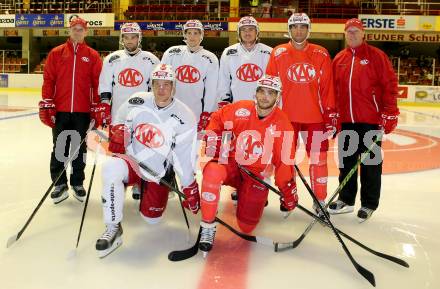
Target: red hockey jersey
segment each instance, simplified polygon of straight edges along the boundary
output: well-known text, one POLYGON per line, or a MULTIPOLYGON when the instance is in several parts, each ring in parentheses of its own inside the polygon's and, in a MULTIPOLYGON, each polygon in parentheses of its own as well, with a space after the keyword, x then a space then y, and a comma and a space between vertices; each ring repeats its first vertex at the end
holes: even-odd
POLYGON ((335 100, 332 73, 331 59, 326 49, 318 45, 307 43, 303 50, 296 50, 290 42, 278 46, 273 49, 269 62, 266 69, 266 74, 280 77, 283 86, 282 95, 282 109, 288 116, 292 122, 303 123, 318 123, 323 122, 322 112, 327 109, 335 109, 335 100))
POLYGON ((296 145, 293 139, 293 128, 286 114, 277 107, 265 118, 260 119, 257 113, 254 100, 243 100, 226 106, 212 114, 210 122, 206 130, 208 135, 214 133, 219 136, 224 136, 228 133, 232 133, 232 139, 230 143, 230 147, 229 158, 234 158, 238 164, 242 165, 254 173, 267 177, 271 174, 274 165, 275 168, 275 184, 279 187, 284 187, 294 176, 293 167, 294 151, 291 147, 296 145))

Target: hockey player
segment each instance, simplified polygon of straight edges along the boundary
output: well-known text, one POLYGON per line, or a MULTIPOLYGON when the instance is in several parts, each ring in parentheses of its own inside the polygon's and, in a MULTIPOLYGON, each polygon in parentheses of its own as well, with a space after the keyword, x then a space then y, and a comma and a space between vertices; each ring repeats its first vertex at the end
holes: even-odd
MULTIPOLYGON (((124 23, 121 27, 120 42, 124 49, 116 51, 108 55, 104 60, 103 68, 100 75, 99 90, 101 99, 101 103, 98 109, 100 118, 97 120, 99 124, 107 125, 111 125, 111 120, 115 115, 119 108, 133 93, 143 91, 151 91, 150 75, 153 69, 160 61, 156 56, 149 52, 141 50, 142 31, 136 22, 124 23)), ((134 185, 132 190, 134 199, 139 199, 139 185, 134 185)))
POLYGON ((238 225, 243 232, 248 233, 254 229, 261 218, 268 194, 268 189, 251 178, 239 169, 238 164, 243 166, 262 178, 269 178, 275 166, 275 183, 280 189, 283 195, 280 201, 282 210, 291 211, 296 207, 298 200, 296 185, 293 172, 292 146, 293 128, 286 114, 277 107, 278 100, 281 90, 281 83, 278 77, 264 76, 257 82, 256 101, 248 100, 242 100, 226 106, 214 112, 206 130, 206 154, 214 158, 207 163, 203 171, 201 202, 202 217, 201 226, 202 230, 199 248, 206 253, 211 250, 216 230, 215 218, 220 197, 220 190, 222 185, 228 185, 237 189, 238 195, 238 200, 236 216, 238 225), (228 135, 233 136, 229 144, 225 141, 228 135), (291 137, 286 137, 289 132, 291 137))
MULTIPOLYGON (((279 45, 273 49, 266 71, 268 75, 280 76, 284 89, 282 95, 282 109, 288 116, 293 125, 295 132, 295 141, 300 133, 305 144, 307 156, 309 157, 309 171, 312 188, 319 202, 324 205, 327 192, 327 184, 328 170, 327 165, 328 137, 333 136, 336 131, 338 116, 335 109, 335 100, 332 73, 331 59, 326 49, 318 45, 312 44, 307 41, 311 31, 311 25, 309 17, 304 13, 294 13, 288 20, 288 33, 291 39, 288 43, 279 45)), ((320 214, 317 204, 313 204, 315 211, 320 214)))
POLYGON ((124 186, 139 182, 143 180, 143 197, 140 203, 141 216, 150 224, 155 224, 159 222, 166 207, 168 198, 168 188, 160 184, 162 177, 169 182, 174 172, 178 175, 186 198, 183 205, 195 214, 199 211, 199 190, 194 174, 196 155, 196 138, 197 134, 195 117, 189 108, 173 96, 175 91, 175 81, 173 69, 169 65, 159 64, 153 71, 151 76, 153 92, 137 92, 121 105, 113 122, 109 148, 115 155, 105 162, 102 169, 102 203, 106 228, 104 234, 97 240, 96 248, 100 257, 106 256, 122 244, 122 228, 121 223, 123 215, 124 191, 124 186))
POLYGON ((237 32, 239 42, 228 47, 224 50, 220 60, 220 66, 218 86, 218 94, 221 101, 219 106, 241 100, 248 99, 253 99, 257 82, 264 74, 272 49, 272 48, 264 44, 258 42, 259 38, 259 26, 257 21, 251 16, 245 16, 238 21, 237 32))
POLYGON ((206 50, 200 45, 203 39, 204 33, 203 24, 198 20, 188 20, 183 26, 183 34, 185 45, 173 46, 166 50, 162 58, 161 63, 168 64, 175 68, 177 98, 190 107, 199 121, 198 126, 198 131, 203 131, 208 122, 211 112, 215 111, 217 107, 217 99, 216 94, 218 74, 218 58, 211 52, 206 50))

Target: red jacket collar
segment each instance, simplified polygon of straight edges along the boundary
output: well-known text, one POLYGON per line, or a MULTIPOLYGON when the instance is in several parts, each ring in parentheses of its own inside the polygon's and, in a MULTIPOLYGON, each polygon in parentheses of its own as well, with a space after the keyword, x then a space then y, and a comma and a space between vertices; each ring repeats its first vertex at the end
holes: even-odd
POLYGON ((365 41, 362 41, 364 42, 360 45, 354 48, 348 47, 347 46, 347 50, 356 55, 360 55, 364 54, 367 48, 367 45, 365 41))
MULTIPOLYGON (((66 43, 70 49, 74 50, 74 44, 72 40, 70 39, 72 38, 68 38, 66 42, 66 43)), ((77 46, 78 48, 76 49, 79 49, 85 46, 86 45, 84 40, 82 43, 78 43, 77 46)))

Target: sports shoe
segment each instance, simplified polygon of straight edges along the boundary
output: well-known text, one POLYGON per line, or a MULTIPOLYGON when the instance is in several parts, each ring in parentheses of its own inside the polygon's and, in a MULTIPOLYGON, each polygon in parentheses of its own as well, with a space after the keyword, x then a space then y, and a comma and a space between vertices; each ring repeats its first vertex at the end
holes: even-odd
POLYGON ((132 198, 135 200, 139 200, 140 198, 140 189, 138 185, 133 185, 132 188, 132 198))
POLYGON ((68 198, 69 194, 68 191, 68 187, 66 184, 62 184, 54 187, 56 188, 52 191, 51 196, 54 202, 54 204, 57 204, 63 201, 68 198))
MULTIPOLYGON (((318 205, 314 201, 313 206, 313 208, 316 213, 321 220, 326 221, 326 218, 325 218, 323 213, 318 205)), ((319 200, 319 202, 324 210, 324 213, 328 216, 326 217, 330 218, 329 212, 325 210, 325 206, 326 206, 325 200, 319 200)))
POLYGON ((371 217, 374 211, 373 209, 368 209, 370 208, 364 207, 362 206, 358 211, 357 216, 360 223, 364 222, 365 221, 371 217))
POLYGON ((344 202, 340 200, 338 200, 330 204, 327 210, 330 214, 339 214, 350 213, 354 211, 354 206, 350 206, 348 205, 344 202))
POLYGON ((78 186, 72 186, 74 192, 74 196, 78 201, 82 202, 84 201, 86 196, 86 192, 82 184, 78 186))
POLYGON ((119 247, 122 243, 122 239, 121 237, 123 233, 122 227, 120 223, 116 224, 106 224, 106 229, 102 236, 97 240, 96 245, 96 249, 98 252, 98 256, 101 258, 105 257, 119 247))
POLYGON ((207 254, 212 248, 215 236, 217 222, 209 223, 208 223, 201 221, 200 224, 202 229, 201 234, 201 236, 199 244, 199 249, 204 252, 204 256, 205 258, 207 254))

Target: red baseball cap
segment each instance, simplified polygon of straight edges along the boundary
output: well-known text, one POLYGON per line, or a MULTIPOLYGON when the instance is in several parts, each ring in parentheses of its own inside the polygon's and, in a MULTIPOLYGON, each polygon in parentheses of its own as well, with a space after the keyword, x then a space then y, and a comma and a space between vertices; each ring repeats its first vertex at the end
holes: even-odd
POLYGON ((87 22, 83 19, 79 17, 74 17, 76 18, 72 18, 70 22, 70 27, 72 27, 76 25, 80 25, 85 29, 87 29, 87 22))
POLYGON ((364 28, 361 20, 357 18, 351 18, 353 19, 349 19, 345 24, 345 28, 344 31, 351 27, 355 27, 361 30, 362 32, 364 29, 364 28))

